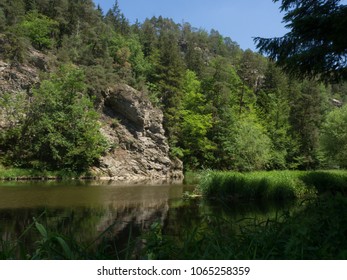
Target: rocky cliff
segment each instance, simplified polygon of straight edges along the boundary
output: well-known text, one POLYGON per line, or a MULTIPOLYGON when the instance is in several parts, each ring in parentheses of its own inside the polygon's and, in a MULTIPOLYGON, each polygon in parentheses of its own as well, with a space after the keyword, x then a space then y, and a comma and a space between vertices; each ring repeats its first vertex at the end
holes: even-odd
POLYGON ((129 86, 120 84, 108 90, 104 97, 102 105, 102 131, 111 145, 111 151, 100 160, 100 166, 94 168, 94 171, 102 177, 110 178, 118 180, 135 181, 150 179, 152 180, 171 179, 182 179, 182 163, 177 159, 171 159, 169 156, 169 147, 164 133, 163 124, 163 114, 161 110, 154 108, 148 98, 144 93, 137 91, 129 86))
MULTIPOLYGON (((179 180, 183 179, 182 164, 178 159, 170 159, 168 143, 164 133, 163 124, 163 114, 158 108, 154 108, 146 95, 124 84, 118 84, 108 90, 104 95, 100 108, 100 119, 102 126, 102 132, 108 140, 110 144, 110 148, 107 154, 100 159, 100 164, 92 168, 93 172, 102 179, 109 179, 126 181, 161 180, 179 180)), ((47 70, 45 64, 45 57, 38 53, 32 53, 28 63, 20 65, 12 65, 0 60, 0 94, 6 92, 11 92, 15 94, 23 91, 30 95, 31 89, 34 85, 39 83, 39 72, 47 70)), ((5 127, 6 120, 3 120, 0 115, 0 127, 5 127)))

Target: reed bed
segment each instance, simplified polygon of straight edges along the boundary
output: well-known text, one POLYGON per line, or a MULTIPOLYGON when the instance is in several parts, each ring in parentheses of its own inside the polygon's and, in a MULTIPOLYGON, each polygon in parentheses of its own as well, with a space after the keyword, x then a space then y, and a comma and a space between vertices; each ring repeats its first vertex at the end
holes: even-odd
POLYGON ((243 173, 233 172, 209 171, 202 175, 197 188, 205 198, 238 199, 252 200, 261 199, 270 199, 279 200, 301 198, 329 192, 333 192, 346 193, 347 189, 347 171, 267 171, 243 173))

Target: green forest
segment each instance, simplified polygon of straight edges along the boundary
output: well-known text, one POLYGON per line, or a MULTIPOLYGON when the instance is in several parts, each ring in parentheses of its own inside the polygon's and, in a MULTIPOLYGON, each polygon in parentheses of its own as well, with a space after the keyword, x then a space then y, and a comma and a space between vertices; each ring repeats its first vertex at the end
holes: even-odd
MULTIPOLYGON (((0 0, 0 172, 1 190, 0 228, 4 233, 0 242, 0 259, 316 259, 347 259, 347 190, 347 35, 347 7, 338 0, 275 0, 284 14, 283 21, 290 32, 279 38, 253 38, 258 52, 243 49, 231 38, 225 37, 216 30, 197 28, 186 22, 177 23, 161 16, 131 23, 116 0, 110 10, 104 11, 91 0, 0 0), (93 168, 101 165, 104 156, 117 148, 117 143, 111 143, 103 128, 108 125, 115 135, 126 126, 114 116, 107 119, 102 107, 110 88, 115 85, 129 88, 145 99, 144 104, 159 113, 160 123, 153 130, 164 131, 160 124, 162 116, 166 137, 159 135, 165 151, 164 163, 168 166, 175 161, 182 175, 182 160, 185 173, 185 184, 152 185, 152 190, 140 184, 131 189, 130 185, 113 187, 111 181, 118 177, 107 177, 105 185, 101 180, 52 180, 27 182, 26 179, 101 179, 92 175, 93 168), (146 196, 151 203, 146 209, 146 196), (28 85, 26 79, 35 82, 28 85)), ((140 159, 148 146, 140 150, 132 150, 140 159)), ((151 149, 157 143, 153 139, 151 149)))
POLYGON ((347 101, 347 83, 342 79, 327 79, 302 72, 277 66, 273 56, 266 57, 250 50, 242 50, 236 42, 214 30, 209 31, 191 26, 188 22, 176 23, 169 18, 155 17, 131 24, 116 1, 110 11, 103 11, 90 0, 0 0, 0 58, 13 65, 28 63, 30 52, 37 51, 48 57, 50 71, 42 71, 40 84, 26 92, 11 93, 0 92, 1 115, 12 125, 0 130, 0 163, 5 166, 51 170, 68 169, 77 171, 84 170, 96 163, 98 158, 106 151, 109 144, 99 132, 97 106, 108 87, 116 83, 124 83, 148 94, 153 104, 164 111, 164 125, 169 142, 172 156, 183 160, 185 170, 199 170, 204 169, 246 171, 296 169, 301 170, 347 168, 347 106, 342 105, 347 101))

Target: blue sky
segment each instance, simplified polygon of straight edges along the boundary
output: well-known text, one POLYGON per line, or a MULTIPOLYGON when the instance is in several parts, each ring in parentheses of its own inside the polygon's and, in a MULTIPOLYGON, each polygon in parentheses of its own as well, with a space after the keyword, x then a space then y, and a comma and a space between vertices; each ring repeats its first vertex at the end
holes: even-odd
MULTIPOLYGON (((161 16, 171 18, 177 23, 188 22, 194 27, 201 28, 210 31, 212 28, 219 31, 225 37, 229 37, 240 45, 243 50, 249 48, 255 51, 255 48, 252 37, 274 37, 284 35, 287 31, 282 23, 283 14, 280 13, 278 3, 273 3, 272 0, 118 0, 120 8, 126 17, 133 23, 138 19, 141 23, 145 19, 154 16, 161 16)), ((95 4, 100 4, 104 12, 111 8, 115 2, 114 0, 94 0, 95 4)))

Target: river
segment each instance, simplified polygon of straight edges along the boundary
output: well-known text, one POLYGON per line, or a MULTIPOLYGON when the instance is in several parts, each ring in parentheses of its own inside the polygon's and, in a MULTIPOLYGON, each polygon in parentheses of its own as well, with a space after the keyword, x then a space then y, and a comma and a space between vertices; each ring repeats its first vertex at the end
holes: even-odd
MULTIPOLYGON (((182 199, 182 193, 193 190, 194 186, 180 184, 166 185, 122 185, 111 182, 78 181, 66 182, 12 182, 0 182, 0 230, 3 241, 13 240, 21 236, 32 223, 34 218, 38 219, 41 223, 57 232, 68 235, 73 235, 76 240, 86 241, 90 242, 99 236, 104 234, 113 235, 119 247, 125 246, 130 237, 135 238, 149 230, 154 223, 160 223, 165 234, 176 236, 192 229, 210 217, 218 217, 236 220, 241 220, 246 218, 266 220, 282 211, 292 208, 293 204, 245 203, 235 203, 207 202, 201 199, 189 200, 182 199)), ((35 236, 28 236, 24 239, 28 246, 35 240, 35 236)))

